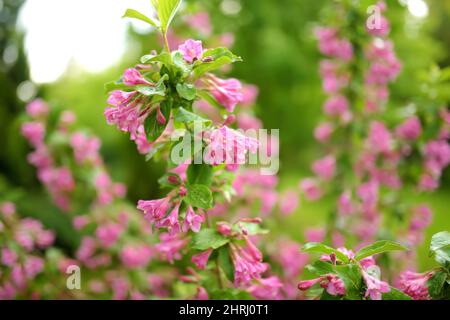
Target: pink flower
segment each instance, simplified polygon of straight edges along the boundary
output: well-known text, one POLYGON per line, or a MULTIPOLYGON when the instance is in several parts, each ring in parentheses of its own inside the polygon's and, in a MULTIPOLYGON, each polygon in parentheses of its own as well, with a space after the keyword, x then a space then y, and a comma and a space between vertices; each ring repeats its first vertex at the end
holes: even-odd
POLYGON ((401 138, 401 139, 414 141, 415 140, 419 137, 422 131, 422 129, 420 121, 417 117, 412 117, 408 119, 398 127, 397 127, 396 131, 396 135, 401 138))
POLYGON ((246 136, 238 131, 231 129, 226 126, 220 128, 212 131, 209 138, 210 142, 206 150, 205 161, 210 164, 217 165, 224 163, 228 165, 235 165, 244 164, 246 159, 247 152, 256 153, 259 146, 259 141, 251 137, 246 136))
POLYGON ((186 213, 185 220, 183 224, 183 232, 188 232, 190 228, 193 232, 199 232, 201 227, 201 223, 205 222, 204 221, 204 217, 201 215, 196 215, 194 211, 191 206, 188 206, 186 213))
POLYGON ((334 156, 326 156, 325 158, 318 160, 313 164, 312 169, 314 173, 324 180, 328 181, 332 179, 335 173, 336 167, 336 160, 334 156))
POLYGON ((160 255, 162 259, 168 261, 172 263, 176 260, 180 260, 182 256, 180 251, 184 248, 188 240, 181 238, 179 234, 170 235, 169 233, 163 233, 159 235, 160 243, 156 244, 155 248, 160 255))
POLYGON ((201 59, 202 57, 203 52, 202 41, 197 41, 190 39, 183 44, 178 47, 178 50, 182 53, 183 57, 187 62, 192 63, 197 60, 201 59))
POLYGON ((155 85, 151 83, 145 79, 144 78, 139 71, 134 68, 130 68, 126 70, 125 71, 122 79, 124 84, 128 86, 143 85, 148 85, 153 86, 155 85))
POLYGON ((323 123, 317 127, 314 132, 314 136, 316 140, 322 143, 327 142, 331 136, 333 132, 333 128, 332 124, 328 123, 323 123))
POLYGON ((347 113, 349 108, 349 103, 346 97, 341 95, 337 95, 329 98, 325 103, 324 107, 324 111, 327 115, 334 116, 341 116, 345 115, 346 111, 347 113))
POLYGON ((96 232, 96 236, 99 240, 102 245, 106 248, 108 248, 112 246, 116 243, 123 231, 123 227, 121 225, 113 223, 109 223, 107 224, 98 226, 96 232))
POLYGON ((338 31, 333 28, 326 28, 322 27, 315 30, 315 34, 319 41, 319 48, 322 54, 338 58, 344 61, 350 61, 353 56, 353 48, 351 43, 347 40, 338 38, 338 31))
POLYGON ((0 206, 0 213, 1 213, 6 217, 10 217, 15 214, 16 210, 16 207, 14 203, 10 202, 2 202, 0 206))
POLYGON ((432 191, 436 190, 439 186, 439 180, 431 175, 429 174, 423 174, 420 179, 419 184, 419 190, 422 191, 432 191))
POLYGON ((84 237, 82 240, 80 245, 76 253, 76 258, 81 261, 85 262, 94 255, 94 254, 96 250, 96 244, 94 239, 90 237, 84 237))
POLYGON ((258 279, 255 284, 251 285, 247 290, 251 294, 257 299, 266 300, 278 300, 282 298, 281 291, 283 284, 277 276, 273 276, 266 278, 262 279, 258 279))
POLYGON ((221 79, 211 74, 209 74, 204 80, 206 87, 220 104, 223 105, 228 112, 233 112, 236 105, 243 101, 242 84, 236 79, 221 79))
POLYGON ((322 228, 307 228, 305 231, 305 238, 306 242, 322 242, 325 238, 325 230, 322 228))
POLYGON ((247 84, 242 87, 242 94, 243 94, 242 98, 241 105, 245 107, 247 106, 251 106, 255 104, 259 93, 259 90, 257 86, 247 84))
POLYGON ((371 28, 370 28, 366 26, 366 29, 369 34, 376 37, 384 37, 388 35, 390 31, 390 24, 388 20, 383 16, 380 16, 380 18, 376 26, 371 26, 371 28))
POLYGON ((259 251, 252 243, 250 247, 247 246, 251 243, 246 237, 247 247, 238 246, 234 244, 230 244, 231 256, 233 263, 235 271, 235 286, 244 285, 249 284, 252 279, 257 279, 261 278, 261 274, 267 270, 268 266, 267 264, 262 263, 262 255, 259 251))
POLYGON ((160 220, 155 223, 155 227, 160 228, 167 228, 169 234, 172 235, 179 233, 181 229, 179 222, 179 210, 181 203, 180 201, 178 204, 176 204, 167 217, 164 218, 160 220))
POLYGON ((294 212, 297 208, 299 204, 299 198, 297 192, 293 191, 288 191, 281 197, 280 202, 280 212, 284 215, 288 215, 294 212))
POLYGON ((2 264, 6 266, 11 267, 14 265, 17 260, 18 256, 17 255, 14 251, 10 249, 5 247, 6 248, 2 248, 1 253, 1 260, 2 264))
POLYGON ((334 296, 341 295, 345 295, 346 291, 345 290, 345 286, 342 280, 337 276, 333 274, 328 274, 323 276, 322 276, 315 279, 300 281, 298 285, 299 290, 304 291, 309 290, 313 286, 318 283, 320 283, 320 286, 325 289, 329 294, 334 296))
POLYGON ((209 297, 207 292, 205 288, 200 286, 200 287, 197 288, 197 295, 195 299, 198 300, 209 300, 209 297))
POLYGON ((304 194, 307 199, 311 201, 315 201, 321 198, 323 194, 321 189, 318 184, 316 180, 308 178, 303 180, 300 183, 300 188, 304 194))
POLYGON ((139 200, 137 208, 144 212, 144 217, 150 222, 154 222, 163 218, 170 206, 170 198, 166 197, 161 199, 153 200, 139 200))
POLYGON ((375 121, 370 124, 370 130, 368 139, 369 149, 375 152, 388 153, 393 149, 393 143, 391 134, 382 122, 375 121))
POLYGON ((126 245, 121 251, 119 255, 122 262, 127 268, 143 268, 147 266, 149 262, 153 255, 153 251, 148 245, 141 244, 137 245, 126 245))
POLYGON ((49 109, 48 105, 47 104, 44 100, 40 99, 35 99, 26 106, 26 110, 27 114, 34 118, 44 117, 48 115, 49 109))
POLYGON ((29 142, 32 146, 37 147, 43 144, 44 137, 45 133, 45 125, 39 122, 28 122, 23 124, 21 130, 22 134, 29 142))
POLYGON ((247 113, 240 113, 237 118, 238 127, 241 129, 245 130, 252 129, 261 129, 263 125, 262 124, 261 120, 252 115, 251 115, 247 113))
POLYGON ((205 269, 207 263, 210 256, 212 252, 212 249, 207 249, 209 250, 204 251, 192 256, 191 261, 195 264, 197 268, 201 270, 205 269))
POLYGON ((210 35, 212 31, 212 28, 208 12, 198 12, 186 18, 187 23, 191 28, 195 29, 201 33, 206 36, 210 35))
POLYGON ((83 215, 84 216, 77 216, 73 218, 72 223, 74 227, 76 230, 80 230, 84 228, 88 223, 89 225, 89 219, 87 216, 83 215))
POLYGON ((74 151, 76 161, 80 164, 86 161, 90 161, 94 163, 100 163, 100 157, 98 153, 101 143, 99 139, 95 137, 90 138, 86 136, 80 132, 72 134, 71 138, 70 143, 74 151))
POLYGON ((367 288, 365 295, 365 297, 369 297, 370 295, 371 300, 382 300, 382 293, 386 293, 390 291, 390 289, 389 285, 385 282, 378 279, 373 276, 369 275, 365 270, 362 270, 362 272, 363 278, 366 284, 367 288))
POLYGON ((338 201, 338 210, 339 214, 343 216, 353 214, 355 209, 354 206, 352 202, 352 195, 350 191, 344 191, 346 192, 342 193, 338 201))
POLYGON ((24 270, 26 275, 28 279, 32 279, 38 274, 42 272, 44 268, 44 261, 41 257, 30 256, 26 258, 24 265, 24 270))
POLYGON ((415 300, 428 300, 430 299, 429 295, 428 286, 427 284, 428 280, 432 278, 434 272, 420 273, 415 273, 410 271, 406 271, 401 273, 399 283, 399 289, 405 293, 410 296, 415 300))
POLYGON ((285 275, 288 279, 292 279, 298 276, 304 267, 307 263, 309 259, 308 254, 302 253, 300 249, 300 245, 295 242, 291 241, 281 241, 277 243, 276 250, 273 258, 280 264, 285 275))

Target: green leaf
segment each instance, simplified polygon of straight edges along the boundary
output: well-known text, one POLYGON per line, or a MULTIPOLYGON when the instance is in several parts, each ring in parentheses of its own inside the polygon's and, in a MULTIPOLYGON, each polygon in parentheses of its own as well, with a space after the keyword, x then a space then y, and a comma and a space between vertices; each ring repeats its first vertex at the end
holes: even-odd
POLYGON ((403 292, 396 288, 392 287, 390 287, 390 291, 382 294, 382 300, 412 300, 412 298, 403 292))
POLYGON ((187 176, 189 184, 193 185, 198 184, 209 186, 211 185, 213 177, 213 168, 211 165, 203 164, 197 164, 193 163, 189 165, 187 172, 187 176))
POLYGON ((215 99, 208 91, 202 90, 198 90, 197 93, 198 96, 203 99, 211 105, 220 109, 224 107, 218 102, 215 99))
POLYGON ((146 85, 139 85, 135 86, 136 90, 142 94, 146 96, 154 96, 152 95, 165 96, 166 94, 166 87, 164 83, 164 81, 168 79, 168 75, 166 73, 155 85, 154 87, 146 85))
POLYGON ((232 282, 234 282, 234 266, 232 261, 231 258, 229 250, 229 246, 223 246, 218 249, 218 262, 220 267, 223 271, 227 278, 232 282))
POLYGON ((187 100, 191 101, 195 99, 197 94, 197 90, 195 86, 193 84, 189 84, 183 83, 184 84, 179 83, 176 85, 176 89, 178 93, 180 96, 181 97, 187 100))
POLYGON ((378 254, 389 251, 408 250, 408 248, 402 245, 392 241, 386 240, 381 240, 383 241, 378 241, 368 246, 364 247, 357 252, 354 259, 358 261, 373 255, 378 254))
POLYGON ((156 9, 157 9, 158 15, 163 33, 166 34, 167 30, 178 10, 182 2, 182 0, 152 0, 152 2, 156 9))
POLYGON ((188 193, 185 199, 188 203, 194 207, 205 209, 209 209, 213 207, 213 198, 211 190, 206 185, 198 184, 188 185, 188 193))
POLYGON ((324 244, 311 242, 312 243, 308 243, 303 246, 302 251, 307 252, 313 252, 325 254, 330 255, 328 254, 335 253, 337 258, 338 259, 344 263, 348 263, 349 261, 348 257, 343 253, 338 250, 325 245, 324 244))
POLYGON ((237 224, 235 224, 233 228, 237 231, 239 232, 241 230, 241 226, 242 227, 246 230, 248 235, 256 235, 265 234, 269 233, 269 230, 265 229, 262 228, 260 224, 256 223, 246 222, 240 222, 237 224))
POLYGON ((171 65, 172 63, 172 59, 170 54, 166 52, 164 52, 162 53, 157 55, 153 55, 151 54, 142 56, 140 60, 142 62, 140 63, 146 64, 154 62, 160 62, 167 66, 171 65))
POLYGON ((189 123, 197 121, 209 124, 210 122, 211 124, 211 120, 203 118, 192 112, 188 111, 182 107, 180 107, 174 117, 174 120, 180 122, 185 123, 189 123))
POLYGON ((198 79, 203 75, 208 72, 210 72, 218 69, 228 64, 229 64, 233 63, 237 61, 241 61, 240 58, 238 59, 228 56, 222 56, 210 62, 202 62, 196 66, 194 67, 193 72, 194 76, 194 80, 198 79))
POLYGON ((159 179, 158 178, 158 183, 163 187, 167 187, 172 188, 176 185, 177 185, 182 181, 179 175, 174 173, 168 173, 164 175, 159 179), (169 179, 173 179, 177 181, 176 183, 172 183, 169 179))
POLYGON ((428 285, 428 289, 430 296, 434 298, 438 298, 441 296, 442 290, 447 279, 447 275, 446 273, 441 271, 434 274, 432 278, 428 280, 427 285, 428 285))
POLYGON ((182 73, 186 75, 190 73, 192 66, 186 62, 182 54, 178 51, 174 51, 172 54, 172 60, 175 67, 179 69, 182 73))
POLYGON ((219 290, 215 290, 211 291, 209 295, 210 299, 215 300, 252 300, 254 299, 251 294, 245 291, 236 289, 217 289, 219 290))
POLYGON ((150 141, 152 142, 159 138, 166 128, 169 121, 172 105, 172 100, 168 99, 161 102, 160 105, 160 109, 166 120, 165 124, 160 124, 157 119, 156 111, 147 117, 144 123, 145 132, 148 136, 150 141))
POLYGON ((362 278, 359 267, 354 264, 349 264, 347 265, 342 265, 334 266, 335 272, 344 283, 346 291, 345 298, 351 300, 361 300, 361 292, 362 278))
POLYGON ((319 276, 335 272, 332 264, 328 262, 318 260, 313 263, 306 266, 306 269, 313 274, 319 276))
POLYGON ((110 91, 117 90, 125 90, 130 89, 130 87, 121 82, 117 82, 113 81, 111 82, 105 83, 104 87, 105 93, 112 92, 110 91))
POLYGON ((223 246, 229 242, 229 239, 218 232, 214 229, 208 228, 203 228, 197 233, 195 233, 192 239, 192 249, 203 251, 211 248, 213 249, 217 249, 223 246))
POLYGON ((127 9, 124 15, 123 14, 123 18, 127 17, 129 18, 133 18, 147 23, 151 25, 156 28, 159 28, 159 23, 150 18, 136 10, 132 9, 127 9))
MULTIPOLYGON (((228 48, 224 47, 217 47, 219 48, 209 49, 204 51, 202 57, 202 59, 207 58, 209 58, 213 60, 216 60, 222 57, 227 57, 231 59, 234 62, 242 61, 242 58, 233 54, 228 48)), ((200 60, 197 64, 201 64, 200 60)))
POLYGON ((436 261, 443 266, 447 266, 450 262, 450 232, 444 231, 436 234, 432 236, 430 247, 430 255, 434 257, 436 261))

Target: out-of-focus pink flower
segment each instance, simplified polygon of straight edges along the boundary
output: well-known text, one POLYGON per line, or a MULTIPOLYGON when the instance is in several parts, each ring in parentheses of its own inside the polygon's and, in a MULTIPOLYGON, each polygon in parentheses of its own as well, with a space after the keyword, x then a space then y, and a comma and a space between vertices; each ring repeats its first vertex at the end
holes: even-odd
POLYGON ((212 31, 212 28, 208 12, 198 12, 186 18, 186 22, 191 28, 195 29, 202 34, 206 36, 210 35, 212 31))
POLYGON ((278 277, 272 276, 267 278, 261 279, 257 279, 256 283, 252 285, 247 289, 256 299, 267 300, 278 300, 282 298, 281 291, 283 284, 278 277))
POLYGON ((263 125, 262 124, 261 120, 250 114, 246 113, 240 113, 237 117, 238 128, 245 130, 254 129, 261 129, 263 125))
POLYGON ((39 147, 43 142, 45 133, 45 125, 40 122, 27 122, 22 125, 21 131, 23 136, 28 140, 31 145, 35 147, 39 147))
POLYGON ((248 285, 252 279, 261 279, 261 274, 267 270, 268 265, 262 262, 262 255, 258 249, 246 238, 246 242, 247 246, 245 247, 238 246, 234 244, 230 244, 231 253, 231 257, 234 265, 235 273, 235 286, 244 285, 248 285))
POLYGON ((112 246, 116 243, 123 231, 123 227, 121 225, 113 223, 109 223, 102 225, 98 226, 96 232, 96 236, 99 240, 102 245, 106 248, 108 248, 112 246))
POLYGON ((391 134, 382 122, 375 121, 371 123, 370 128, 368 140, 368 147, 374 152, 389 153, 393 147, 393 143, 391 134))
POLYGON ((328 141, 332 134, 334 129, 333 128, 332 124, 328 123, 322 123, 315 129, 314 134, 315 139, 323 143, 328 141))
POLYGON ((252 106, 255 104, 259 93, 259 89, 256 85, 244 84, 242 88, 242 94, 243 94, 241 103, 240 104, 245 107, 252 106))
POLYGON ((44 100, 40 99, 36 99, 32 101, 26 106, 26 110, 27 114, 33 118, 38 118, 47 116, 49 111, 49 108, 47 104, 44 100))
POLYGON ((306 242, 322 242, 325 238, 325 229, 321 228, 307 228, 305 231, 305 238, 306 242))
POLYGON ((352 200, 352 195, 350 191, 344 191, 339 198, 338 203, 338 211, 340 215, 344 216, 348 215, 353 214, 355 209, 352 200))
POLYGON ((207 74, 209 75, 203 79, 207 90, 209 90, 216 100, 222 105, 223 105, 228 112, 233 112, 235 107, 238 103, 242 102, 244 97, 242 91, 242 86, 239 80, 233 78, 229 79, 222 79, 215 76, 211 74, 207 74))
POLYGON ((316 36, 319 41, 319 49, 322 54, 329 56, 338 58, 344 61, 350 61, 353 57, 353 49, 352 45, 348 40, 344 39, 340 39, 338 36, 338 32, 335 28, 330 28, 320 27, 315 30, 316 36))
POLYGON ((420 121, 418 117, 411 117, 404 122, 399 126, 397 127, 396 131, 396 135, 401 138, 401 139, 414 141, 415 140, 419 137, 422 131, 422 127, 420 121))
POLYGON ((160 255, 162 259, 168 261, 172 263, 176 260, 180 260, 182 256, 180 251, 184 248, 188 240, 188 239, 181 238, 179 234, 170 235, 169 233, 163 233, 159 235, 160 243, 156 244, 155 248, 160 255))
POLYGON ((307 178, 308 179, 303 179, 300 183, 299 187, 304 194, 307 199, 311 201, 315 201, 321 198, 323 194, 322 190, 315 179, 307 178))
POLYGON ((137 245, 127 245, 123 247, 119 254, 121 260, 124 265, 129 268, 142 268, 147 266, 154 253, 151 247, 147 245, 143 244, 139 244, 137 245))
POLYGON ((88 137, 80 132, 72 134, 71 138, 70 143, 74 151, 76 161, 80 164, 86 161, 90 161, 95 164, 97 164, 101 161, 98 152, 101 145, 100 140, 96 137, 88 137))
POLYGON ((280 201, 279 199, 280 205, 280 212, 284 215, 288 215, 294 212, 297 208, 299 204, 299 197, 296 191, 288 191, 282 195, 280 201))
POLYGON ((331 96, 325 103, 324 106, 324 111, 327 115, 334 116, 343 116, 349 109, 349 105, 348 101, 346 97, 341 95, 331 96))
POLYGON ((179 50, 183 56, 183 57, 187 62, 192 63, 197 60, 201 59, 203 52, 202 41, 199 40, 195 41, 197 40, 187 39, 183 44, 178 47, 178 51, 179 50))
POLYGON ((323 158, 313 163, 312 168, 313 172, 322 179, 327 181, 333 178, 336 168, 336 161, 335 157, 330 155, 323 158))
POLYGON ((16 252, 6 247, 1 249, 1 263, 6 266, 11 267, 14 265, 17 260, 18 256, 17 256, 16 252))
POLYGON ((308 254, 301 252, 299 244, 295 242, 291 241, 284 240, 277 243, 276 250, 273 255, 273 259, 278 262, 281 266, 285 276, 288 279, 294 279, 300 274, 304 267, 307 263, 309 259, 308 254))

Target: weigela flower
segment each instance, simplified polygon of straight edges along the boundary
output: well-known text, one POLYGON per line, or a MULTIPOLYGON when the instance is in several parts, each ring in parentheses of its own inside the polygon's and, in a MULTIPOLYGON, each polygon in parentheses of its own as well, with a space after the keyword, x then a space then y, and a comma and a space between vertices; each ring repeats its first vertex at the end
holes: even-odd
POLYGON ((323 158, 314 162, 312 168, 314 173, 322 179, 326 181, 332 179, 335 173, 336 167, 336 161, 335 157, 330 155, 323 158))
POLYGON ((405 271, 400 274, 399 289, 401 290, 410 296, 415 300, 428 300, 430 299, 427 282, 433 276, 434 272, 420 273, 416 273, 409 271, 405 271))
POLYGON ((366 298, 370 296, 371 300, 381 300, 382 298, 382 293, 386 293, 390 291, 390 289, 389 285, 385 282, 378 279, 371 275, 366 271, 362 269, 362 275, 367 287, 365 295, 366 298))
POLYGON ((242 84, 236 79, 222 79, 215 76, 209 73, 203 80, 207 90, 209 90, 216 100, 222 105, 223 105, 228 112, 233 112, 236 105, 243 101, 242 84))
POLYGON ((212 249, 207 249, 209 250, 204 251, 192 256, 191 261, 195 264, 197 268, 202 270, 205 269, 207 263, 210 256, 212 252, 212 249))
POLYGON ((182 53, 183 57, 187 62, 191 63, 202 58, 203 50, 202 43, 203 42, 190 39, 178 47, 178 50, 182 53))

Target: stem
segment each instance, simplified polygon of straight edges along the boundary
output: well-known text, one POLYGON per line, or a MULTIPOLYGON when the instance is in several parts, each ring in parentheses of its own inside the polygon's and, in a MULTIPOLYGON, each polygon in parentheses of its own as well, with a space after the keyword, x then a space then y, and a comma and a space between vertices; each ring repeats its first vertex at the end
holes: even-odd
POLYGON ((165 48, 165 49, 168 53, 172 52, 170 50, 168 39, 167 37, 167 33, 165 30, 163 33, 165 48))
POLYGON ((225 287, 221 274, 219 262, 219 260, 218 255, 215 262, 216 263, 216 267, 215 269, 218 279, 218 281, 220 289, 224 289, 225 287))

